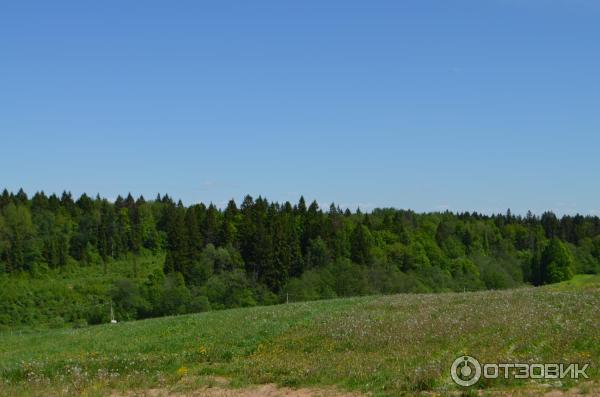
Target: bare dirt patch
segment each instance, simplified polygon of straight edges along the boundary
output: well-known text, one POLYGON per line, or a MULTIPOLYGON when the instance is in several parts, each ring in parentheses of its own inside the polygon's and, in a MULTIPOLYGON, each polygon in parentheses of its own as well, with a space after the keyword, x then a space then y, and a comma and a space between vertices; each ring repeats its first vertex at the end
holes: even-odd
MULTIPOLYGON (((210 386, 204 386, 199 389, 187 391, 170 390, 166 388, 155 388, 146 390, 132 391, 125 394, 112 393, 110 397, 364 397, 368 395, 355 392, 346 392, 331 388, 302 388, 296 389, 285 387, 280 387, 275 384, 256 385, 243 388, 228 388, 229 382, 227 378, 211 377, 210 386)), ((594 383, 585 383, 577 387, 566 390, 552 390, 547 387, 527 387, 511 390, 481 390, 476 394, 483 397, 600 397, 600 384, 594 383)), ((445 393, 429 392, 415 393, 416 396, 427 396, 431 397, 450 396, 458 397, 466 395, 459 391, 445 393)))
POLYGON ((543 387, 535 386, 512 390, 480 391, 478 395, 488 397, 531 397, 535 396, 546 397, 600 397, 600 384, 588 382, 569 389, 553 389, 550 387, 543 387))
MULTIPOLYGON (((473 390, 467 389, 463 391, 459 390, 442 392, 435 392, 431 391, 416 393, 413 395, 425 397, 461 397, 468 396, 491 397, 600 397, 600 384, 595 382, 586 382, 569 389, 557 389, 550 385, 533 385, 523 386, 513 389, 495 389, 473 390)), ((402 396, 410 396, 413 394, 402 394, 402 396)))
POLYGON ((303 388, 295 389, 284 387, 280 387, 274 384, 264 384, 266 385, 253 386, 245 388, 236 389, 219 386, 213 387, 204 387, 197 390, 181 392, 158 388, 128 393, 124 395, 118 394, 111 395, 111 397, 364 397, 363 393, 343 392, 338 390, 326 388, 303 388))

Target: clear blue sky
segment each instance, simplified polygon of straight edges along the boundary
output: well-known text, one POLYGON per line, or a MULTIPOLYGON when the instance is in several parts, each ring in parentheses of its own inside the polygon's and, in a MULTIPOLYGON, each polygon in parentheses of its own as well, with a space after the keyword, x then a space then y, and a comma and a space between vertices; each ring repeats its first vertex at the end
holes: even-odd
POLYGON ((187 202, 239 200, 247 193, 277 200, 297 200, 300 194, 324 204, 334 201, 348 207, 392 206, 423 211, 451 209, 496 212, 552 209, 560 213, 600 213, 600 3, 594 0, 247 1, 4 1, 0 7, 0 186, 15 189, 98 193, 109 198, 130 192, 151 197, 162 191, 187 202))

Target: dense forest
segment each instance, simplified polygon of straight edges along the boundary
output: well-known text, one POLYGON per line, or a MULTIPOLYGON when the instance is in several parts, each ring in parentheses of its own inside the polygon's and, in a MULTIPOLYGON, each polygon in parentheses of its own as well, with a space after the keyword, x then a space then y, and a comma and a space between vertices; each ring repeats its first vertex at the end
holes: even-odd
POLYGON ((541 215, 483 214, 442 212, 419 214, 409 210, 376 209, 369 213, 340 208, 334 204, 324 211, 316 202, 280 203, 246 196, 239 206, 232 200, 222 209, 203 203, 186 206, 166 195, 150 199, 119 196, 114 202, 84 194, 77 198, 66 192, 59 196, 38 192, 30 198, 22 189, 15 194, 4 190, 0 197, 0 324, 6 327, 21 325, 84 325, 107 321, 111 304, 119 319, 134 319, 234 307, 379 293, 453 291, 510 288, 525 283, 538 285, 570 279, 574 273, 597 273, 600 269, 600 218, 593 216, 557 216, 550 211, 541 215), (127 268, 125 272, 113 273, 116 265, 127 268))

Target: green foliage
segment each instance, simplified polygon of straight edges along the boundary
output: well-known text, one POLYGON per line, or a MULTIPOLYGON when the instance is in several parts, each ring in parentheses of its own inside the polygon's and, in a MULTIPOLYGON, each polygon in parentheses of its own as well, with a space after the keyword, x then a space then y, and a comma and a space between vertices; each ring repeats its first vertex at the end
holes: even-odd
POLYGON ((36 193, 30 200, 22 190, 15 195, 5 190, 0 197, 0 274, 4 274, 7 299, 1 305, 0 325, 66 325, 105 322, 111 299, 119 319, 133 319, 235 307, 358 295, 403 292, 455 291, 510 288, 526 283, 540 285, 569 279, 575 273, 597 273, 600 269, 600 218, 567 215, 559 219, 550 211, 538 217, 529 213, 525 218, 510 213, 495 215, 439 213, 418 214, 407 210, 376 209, 368 214, 344 210, 333 204, 324 212, 314 200, 308 206, 303 197, 297 204, 269 202, 266 198, 246 196, 239 208, 232 199, 223 211, 212 204, 199 203, 187 207, 166 195, 152 200, 118 196, 114 202, 84 195, 75 200, 68 191, 59 196, 36 193))
POLYGON ((518 285, 514 278, 512 278, 508 270, 505 262, 501 262, 500 260, 486 256, 481 255, 474 258, 479 270, 483 284, 486 289, 505 289, 514 287, 518 285))
POLYGON ((353 262, 363 265, 371 264, 372 256, 371 250, 372 246, 372 237, 367 227, 361 224, 355 226, 355 228, 350 238, 351 248, 351 258, 353 262))
POLYGON ((231 272, 225 272, 212 276, 206 284, 205 288, 206 294, 213 308, 238 307, 244 307, 253 306, 257 304, 255 297, 246 276, 244 272, 240 270, 236 270, 231 272))
POLYGON ((138 313, 146 311, 149 309, 149 304, 140 293, 139 286, 130 279, 122 279, 114 282, 110 292, 111 301, 116 303, 115 308, 117 317, 123 319, 133 319, 138 318, 138 313))
POLYGON ((577 246, 572 244, 569 245, 574 261, 574 269, 575 273, 588 274, 595 274, 600 273, 600 260, 598 260, 596 249, 597 249, 595 241, 589 238, 581 240, 581 245, 577 246))
POLYGON ((191 292, 186 288, 183 276, 181 273, 176 272, 168 274, 164 281, 164 288, 162 292, 162 297, 159 311, 164 315, 169 314, 185 314, 188 310, 188 306, 191 301, 191 292))
POLYGON ((286 299, 293 301, 305 301, 332 298, 337 296, 334 289, 333 277, 329 271, 329 269, 322 269, 318 270, 309 270, 305 272, 298 278, 293 278, 288 281, 284 292, 286 299))
POLYGON ((404 256, 402 265, 402 269, 406 272, 419 270, 426 269, 430 267, 430 261, 425 250, 420 242, 415 241, 410 243, 406 248, 404 252, 404 256))
POLYGON ((546 248, 544 249, 541 260, 542 278, 543 284, 554 283, 571 279, 573 276, 573 258, 567 247, 558 238, 554 237, 550 241, 546 248))
POLYGON ((39 240, 35 239, 35 227, 32 221, 30 212, 25 205, 10 203, 2 210, 2 217, 0 223, 0 247, 2 247, 2 260, 5 264, 4 269, 9 272, 12 271, 31 271, 40 262, 41 254, 39 244, 39 240))

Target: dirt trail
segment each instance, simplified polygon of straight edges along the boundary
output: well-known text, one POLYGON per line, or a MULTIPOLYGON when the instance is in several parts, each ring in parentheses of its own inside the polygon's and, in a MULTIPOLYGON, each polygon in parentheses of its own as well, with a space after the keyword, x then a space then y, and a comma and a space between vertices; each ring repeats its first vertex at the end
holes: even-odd
MULTIPOLYGON (((218 380, 216 385, 212 387, 207 386, 191 391, 176 391, 160 388, 129 392, 125 394, 113 394, 109 397, 365 397, 369 395, 354 392, 345 392, 330 388, 303 388, 295 389, 284 387, 280 387, 274 384, 266 384, 236 389, 227 387, 225 382, 218 380)), ((552 390, 548 388, 528 387, 512 390, 489 390, 479 391, 478 395, 488 397, 528 397, 532 396, 551 397, 600 397, 600 385, 595 383, 589 383, 567 390, 552 390)), ((442 394, 431 392, 424 392, 418 395, 431 397, 446 396, 460 396, 465 395, 458 391, 442 394)))
POLYGON ((230 389, 219 386, 215 387, 206 387, 197 390, 184 392, 176 391, 171 391, 164 389, 152 389, 135 392, 131 392, 125 395, 114 394, 110 397, 364 397, 364 395, 358 393, 342 392, 334 389, 318 388, 305 388, 295 389, 284 387, 280 387, 274 384, 266 384, 264 385, 254 386, 238 389, 230 389))

